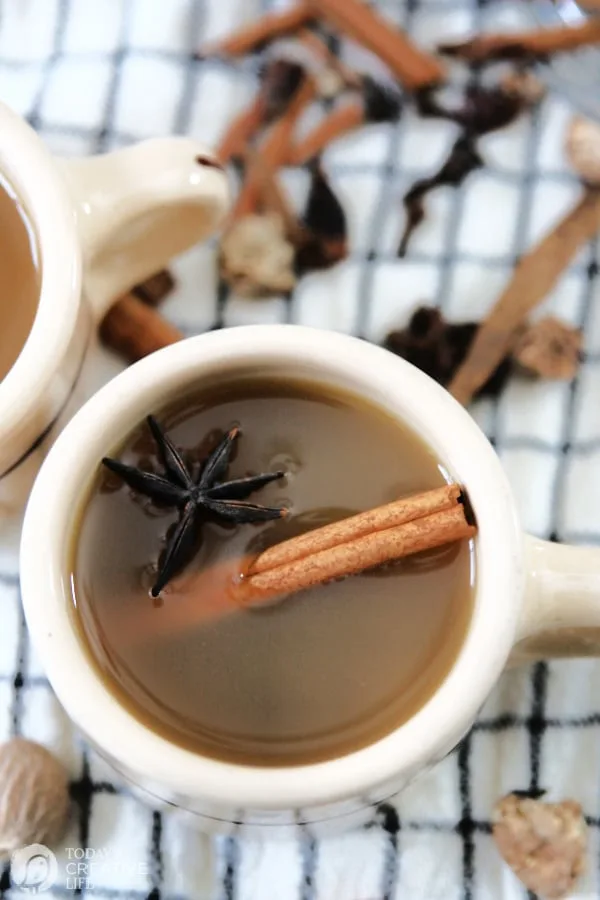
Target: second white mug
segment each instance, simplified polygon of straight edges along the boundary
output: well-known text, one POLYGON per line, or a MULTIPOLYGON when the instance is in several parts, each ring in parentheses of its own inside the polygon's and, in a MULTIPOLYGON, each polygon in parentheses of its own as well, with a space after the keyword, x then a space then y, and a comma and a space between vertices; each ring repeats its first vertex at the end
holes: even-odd
POLYGON ((172 258, 213 233, 220 226, 228 207, 228 188, 225 173, 205 146, 193 139, 178 137, 152 140, 106 155, 71 161, 54 160, 33 130, 18 116, 0 103, 0 170, 17 194, 33 227, 41 261, 41 287, 37 312, 31 332, 15 364, 0 383, 0 515, 20 509, 48 445, 74 408, 73 398, 93 323, 99 320, 117 295, 162 268, 172 258))

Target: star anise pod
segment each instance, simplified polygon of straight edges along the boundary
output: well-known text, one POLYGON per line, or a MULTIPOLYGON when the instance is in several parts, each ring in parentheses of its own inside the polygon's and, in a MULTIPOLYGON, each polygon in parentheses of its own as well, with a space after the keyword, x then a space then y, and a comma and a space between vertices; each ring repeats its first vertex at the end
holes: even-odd
POLYGON ((240 524, 267 521, 284 517, 288 513, 285 508, 262 506, 245 501, 253 492, 285 475, 283 471, 261 474, 225 481, 233 449, 240 432, 239 427, 232 427, 203 462, 199 473, 195 478, 178 450, 153 416, 147 416, 147 422, 157 446, 158 456, 163 468, 162 474, 146 471, 111 458, 102 458, 103 465, 116 474, 133 490, 146 496, 157 506, 177 509, 178 518, 161 559, 159 572, 150 593, 156 598, 169 581, 189 562, 197 543, 202 522, 210 517, 218 521, 240 524))

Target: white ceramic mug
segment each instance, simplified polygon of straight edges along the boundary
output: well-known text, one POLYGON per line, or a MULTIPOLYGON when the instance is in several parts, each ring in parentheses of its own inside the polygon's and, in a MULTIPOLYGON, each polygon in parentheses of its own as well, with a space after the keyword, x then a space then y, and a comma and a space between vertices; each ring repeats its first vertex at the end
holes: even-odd
POLYGON ((522 535, 509 485, 496 454, 471 417, 450 395, 417 369, 374 345, 338 334, 283 325, 234 328, 189 339, 162 350, 130 368, 102 389, 78 412, 54 445, 35 484, 27 510, 21 547, 21 577, 24 606, 31 635, 57 696, 81 732, 127 780, 149 794, 152 801, 177 806, 202 825, 221 830, 251 826, 350 824, 369 814, 369 806, 397 793, 421 771, 445 756, 468 731, 480 707, 516 648, 525 657, 529 641, 536 642, 535 652, 544 652, 548 638, 553 651, 575 654, 600 648, 600 550, 551 545, 522 535), (102 456, 114 449, 144 416, 202 384, 202 380, 241 369, 267 375, 290 374, 342 387, 369 400, 409 425, 424 439, 458 482, 465 484, 478 521, 476 599, 468 634, 453 668, 433 696, 407 723, 373 745, 332 761, 292 768, 252 768, 215 761, 176 747, 143 725, 119 704, 92 667, 78 636, 71 610, 67 562, 74 524, 102 456))
POLYGON ((225 174, 202 144, 188 138, 155 139, 111 154, 79 160, 66 161, 53 159, 32 129, 12 111, 0 104, 0 170, 19 196, 33 227, 41 261, 41 288, 37 312, 31 332, 14 366, 0 383, 0 514, 13 511, 21 505, 50 440, 64 421, 74 393, 94 319, 100 318, 117 295, 162 268, 171 257, 212 233, 221 222, 229 202, 225 174))

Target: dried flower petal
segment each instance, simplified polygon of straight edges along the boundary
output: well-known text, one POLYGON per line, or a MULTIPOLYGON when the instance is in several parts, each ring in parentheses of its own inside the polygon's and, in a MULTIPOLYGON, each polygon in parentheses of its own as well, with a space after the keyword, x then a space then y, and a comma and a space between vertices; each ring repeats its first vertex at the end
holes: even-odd
POLYGON ((573 328, 556 318, 548 317, 526 326, 516 344, 512 354, 514 360, 525 374, 551 379, 569 380, 574 377, 580 365, 582 345, 582 334, 579 329, 573 328))
POLYGON ((275 213, 250 214, 235 221, 221 239, 219 264, 221 277, 237 294, 251 298, 285 294, 292 290, 296 282, 294 267, 295 250, 286 236, 281 216, 275 213))
POLYGON ((570 799, 556 804, 509 794, 497 803, 493 817, 493 836, 499 851, 505 861, 530 891, 549 900, 559 900, 571 892, 584 867, 587 842, 587 827, 579 804, 570 799))

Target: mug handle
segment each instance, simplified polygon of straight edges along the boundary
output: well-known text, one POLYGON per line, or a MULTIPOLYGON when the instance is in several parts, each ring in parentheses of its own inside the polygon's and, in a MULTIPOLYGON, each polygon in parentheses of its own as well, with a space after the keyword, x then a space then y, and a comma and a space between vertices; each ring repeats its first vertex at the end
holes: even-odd
POLYGON ((527 573, 525 601, 516 644, 510 662, 517 663, 550 657, 600 656, 600 548, 554 543, 526 536, 526 551, 527 573))
POLYGON ((207 148, 193 139, 184 137, 172 137, 161 139, 151 139, 121 150, 93 157, 60 161, 75 202, 83 250, 85 292, 99 320, 118 296, 165 266, 170 259, 211 235, 222 223, 229 206, 228 184, 223 168, 207 148))

